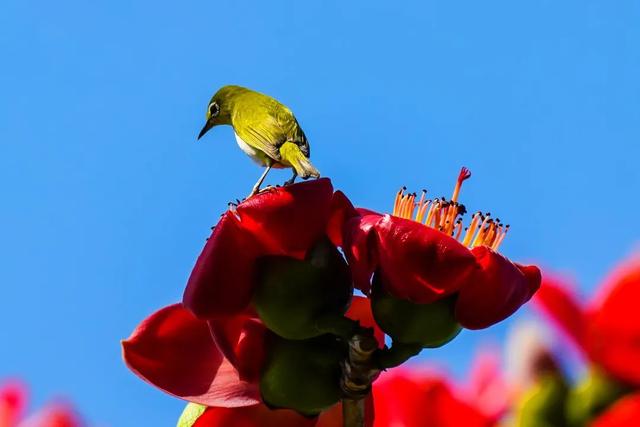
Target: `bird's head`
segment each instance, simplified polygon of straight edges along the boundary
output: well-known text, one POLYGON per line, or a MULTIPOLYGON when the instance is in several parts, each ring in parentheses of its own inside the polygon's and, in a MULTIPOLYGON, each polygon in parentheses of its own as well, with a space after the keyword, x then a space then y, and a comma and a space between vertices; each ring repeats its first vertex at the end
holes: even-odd
POLYGON ((239 86, 233 86, 229 85, 221 88, 215 93, 208 104, 205 118, 206 118, 205 124, 198 136, 198 140, 213 127, 219 125, 226 125, 231 124, 231 114, 236 100, 239 95, 248 91, 248 90, 239 86))

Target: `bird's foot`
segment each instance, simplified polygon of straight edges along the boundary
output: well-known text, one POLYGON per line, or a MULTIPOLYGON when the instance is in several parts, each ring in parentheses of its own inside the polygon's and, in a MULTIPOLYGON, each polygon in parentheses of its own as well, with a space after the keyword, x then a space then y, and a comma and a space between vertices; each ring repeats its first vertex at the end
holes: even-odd
POLYGON ((249 194, 244 200, 246 200, 259 193, 260 191, 259 187, 257 186, 255 186, 249 194))
POLYGON ((277 188, 277 186, 267 185, 267 186, 261 189, 256 187, 254 187, 252 191, 244 200, 246 200, 255 195, 267 192, 272 191, 277 188))
POLYGON ((269 192, 275 190, 278 186, 267 185, 265 188, 259 190, 257 194, 259 194, 269 192))

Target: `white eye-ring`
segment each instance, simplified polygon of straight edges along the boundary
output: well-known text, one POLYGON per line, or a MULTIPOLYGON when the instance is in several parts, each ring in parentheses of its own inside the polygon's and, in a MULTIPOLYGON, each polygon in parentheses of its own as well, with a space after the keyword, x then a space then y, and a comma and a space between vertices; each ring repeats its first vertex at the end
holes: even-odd
POLYGON ((216 102, 212 102, 209 106, 209 112, 211 117, 215 117, 219 114, 220 110, 220 108, 216 102))

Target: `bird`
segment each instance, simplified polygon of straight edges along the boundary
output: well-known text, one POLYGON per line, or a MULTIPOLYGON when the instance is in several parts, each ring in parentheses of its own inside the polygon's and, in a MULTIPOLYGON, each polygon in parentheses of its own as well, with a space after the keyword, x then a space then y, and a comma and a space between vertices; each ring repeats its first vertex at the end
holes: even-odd
POLYGON ((198 136, 198 141, 213 127, 221 125, 232 125, 238 146, 259 165, 266 168, 254 186, 248 198, 260 192, 260 188, 271 168, 291 168, 294 174, 284 185, 292 184, 298 175, 304 179, 320 177, 320 173, 310 162, 310 147, 306 136, 294 115, 289 108, 272 97, 241 86, 229 85, 220 88, 210 99, 205 116, 206 122, 198 136))

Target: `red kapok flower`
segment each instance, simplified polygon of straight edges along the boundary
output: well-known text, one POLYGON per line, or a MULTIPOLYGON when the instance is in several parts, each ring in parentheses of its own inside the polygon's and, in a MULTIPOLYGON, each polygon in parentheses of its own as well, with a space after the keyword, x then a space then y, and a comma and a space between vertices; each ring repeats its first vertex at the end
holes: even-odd
POLYGON ((603 369, 611 376, 625 383, 640 387, 640 319, 637 312, 637 306, 640 299, 640 257, 635 256, 624 262, 613 271, 600 287, 595 298, 584 306, 561 280, 550 278, 545 280, 535 301, 575 343, 589 360, 603 369))
POLYGON ((386 291, 395 297, 421 304, 431 303, 456 293, 455 318, 463 326, 470 329, 485 328, 510 316, 535 293, 540 283, 540 273, 538 267, 515 264, 497 252, 509 228, 487 213, 474 213, 468 228, 463 226, 462 217, 467 210, 458 200, 462 183, 472 175, 465 167, 461 169, 451 200, 442 198, 427 200, 425 190, 419 198, 415 194, 406 194, 404 188, 397 193, 391 216, 360 209, 344 223, 341 242, 352 269, 356 286, 368 294, 371 287, 371 277, 374 272, 380 273, 386 291))
POLYGON ((256 260, 267 255, 283 255, 302 259, 309 248, 325 234, 329 233, 328 226, 337 227, 331 213, 340 211, 340 204, 343 198, 334 199, 333 189, 330 180, 325 178, 267 190, 248 199, 224 213, 209 238, 192 271, 183 298, 184 305, 200 318, 208 319, 242 312, 250 302, 255 290, 256 260))

